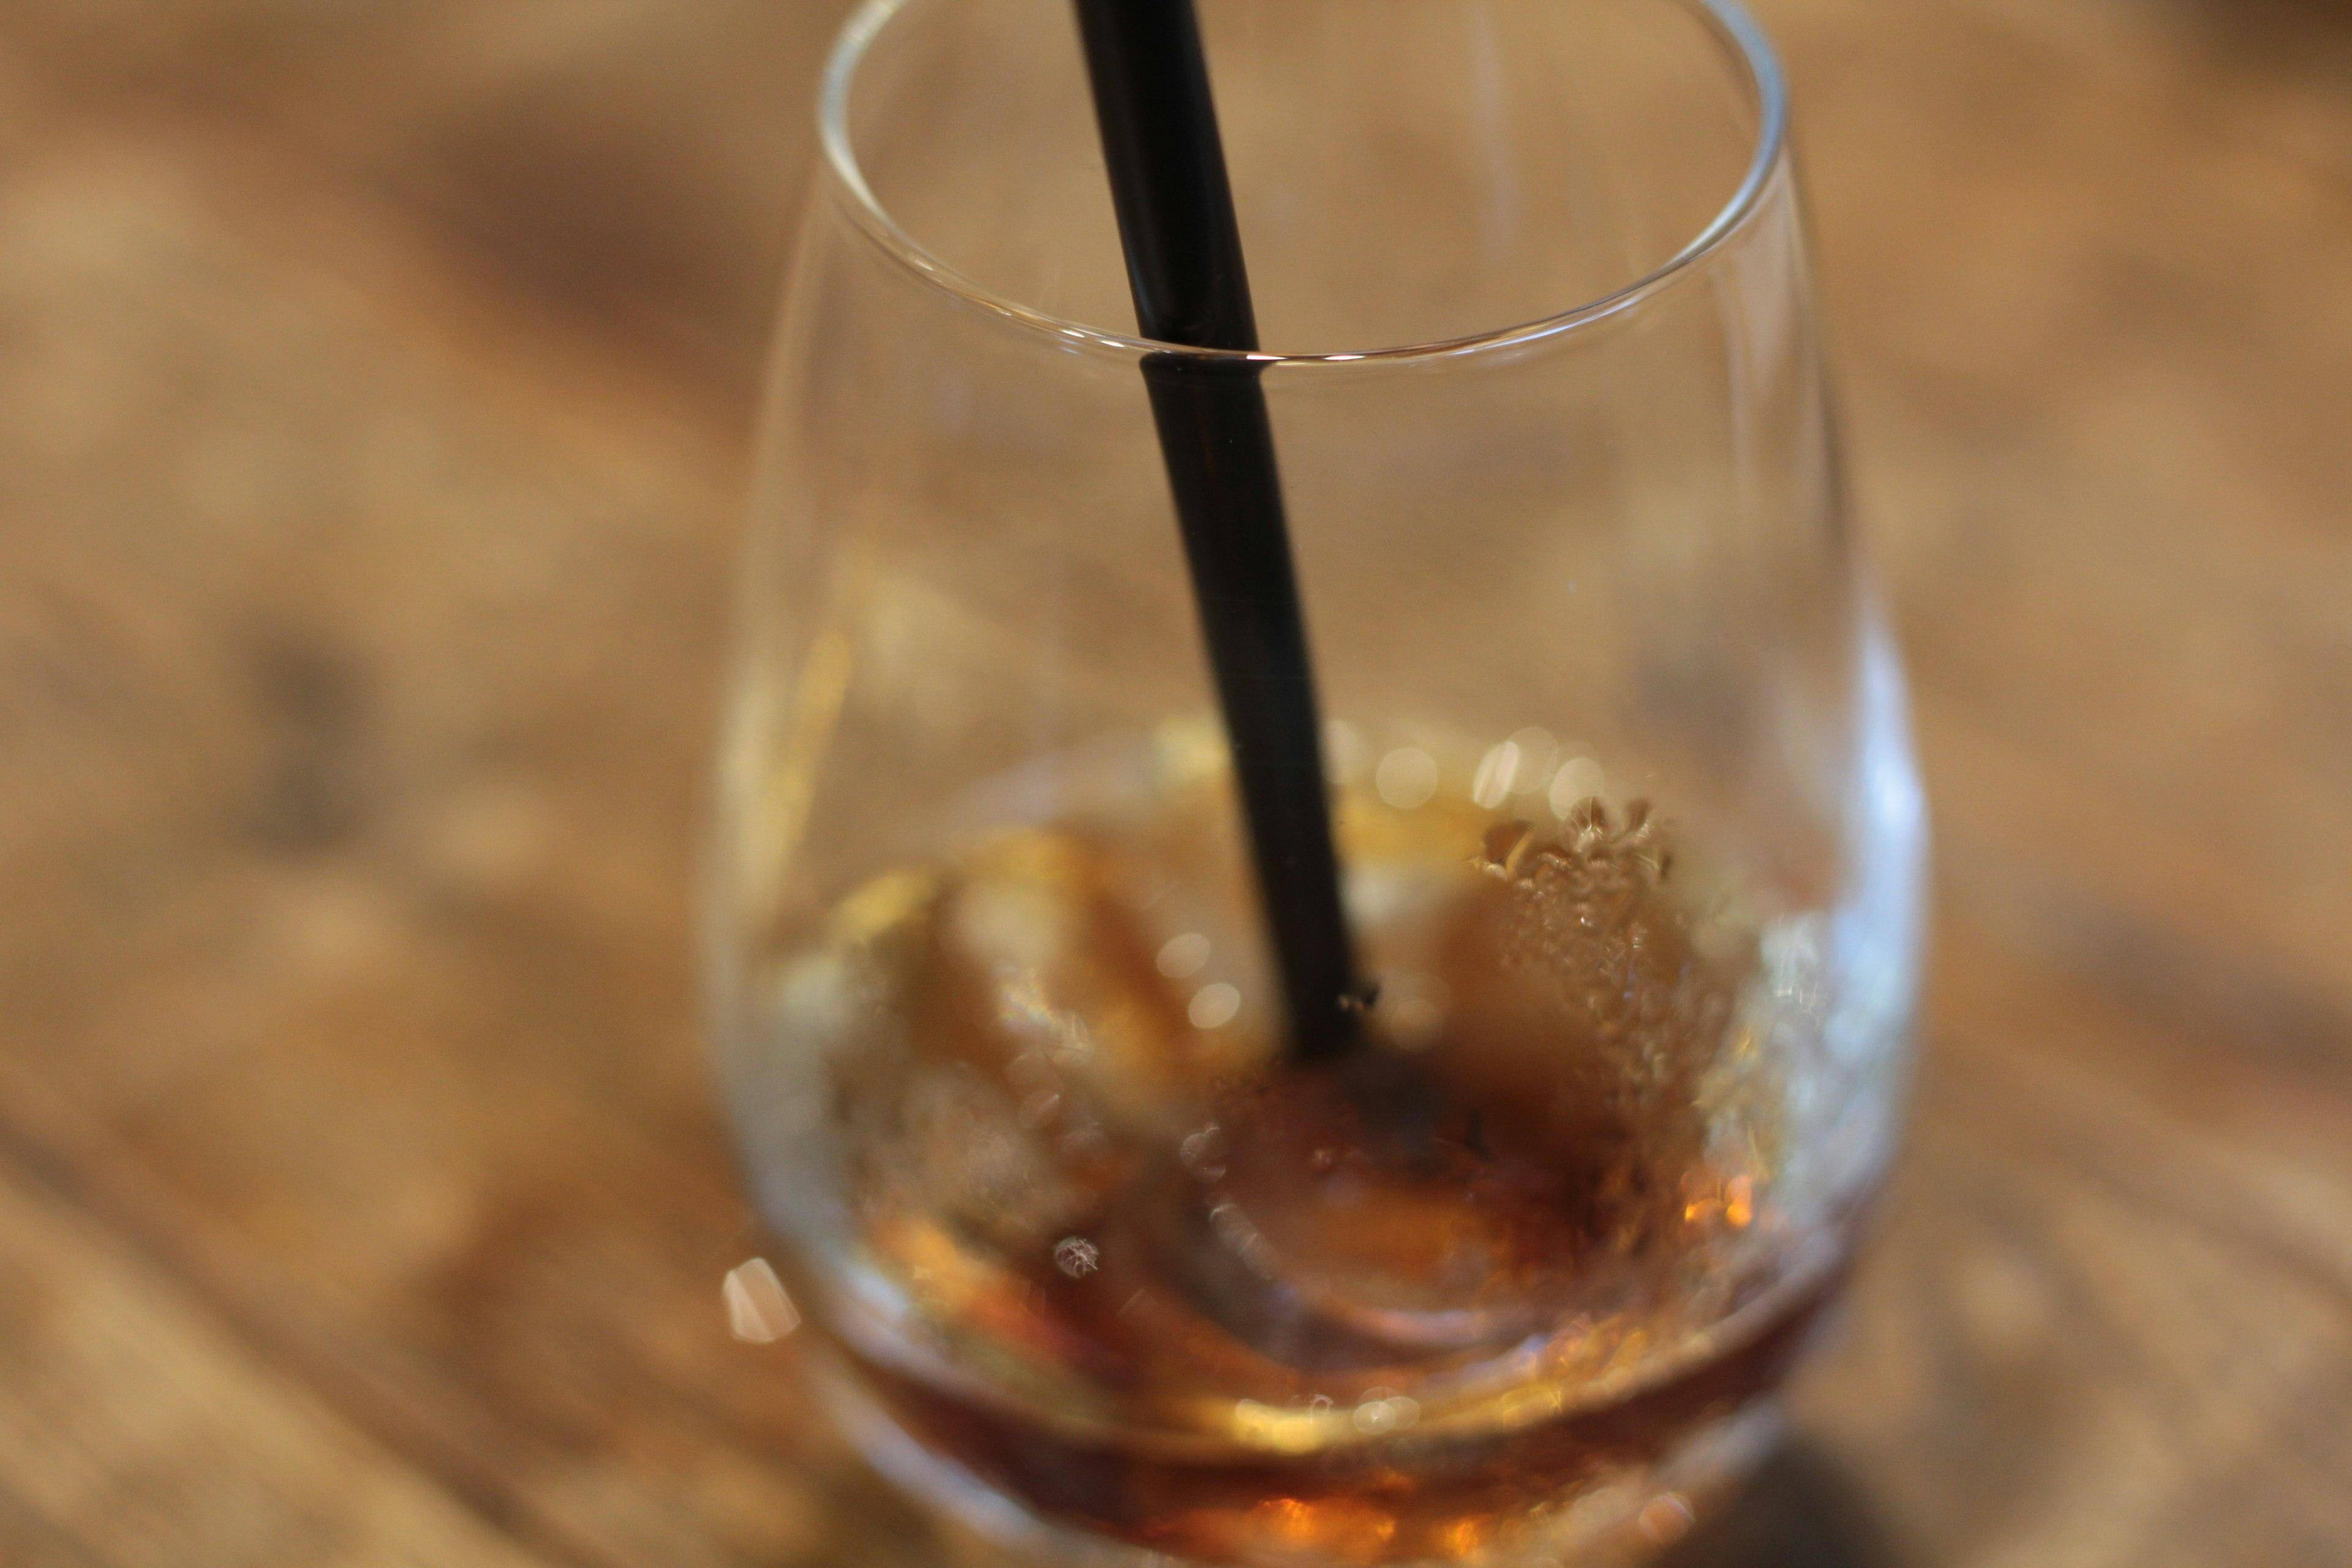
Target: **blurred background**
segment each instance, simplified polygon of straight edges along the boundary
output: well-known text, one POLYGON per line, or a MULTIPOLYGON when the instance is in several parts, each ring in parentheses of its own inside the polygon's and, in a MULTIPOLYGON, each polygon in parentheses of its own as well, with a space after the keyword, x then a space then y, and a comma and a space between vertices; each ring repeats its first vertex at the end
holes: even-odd
MULTIPOLYGON (((20 0, 0 8, 0 1561, 17 1565, 431 1564, 713 1568, 937 1561, 942 1543, 844 1453, 790 1372, 793 1351, 729 1339, 719 1282, 758 1247, 713 1110, 692 1005, 691 873, 752 396, 810 143, 808 102, 835 0, 20 0)), ((1745 1504, 1686 1544, 1687 1562, 1859 1567, 2352 1563, 2352 11, 2332 0, 1761 0, 1792 73, 1860 511, 1911 658, 1939 842, 1938 950, 1914 1138, 1852 1312, 1795 1395, 1795 1436, 1745 1504)))

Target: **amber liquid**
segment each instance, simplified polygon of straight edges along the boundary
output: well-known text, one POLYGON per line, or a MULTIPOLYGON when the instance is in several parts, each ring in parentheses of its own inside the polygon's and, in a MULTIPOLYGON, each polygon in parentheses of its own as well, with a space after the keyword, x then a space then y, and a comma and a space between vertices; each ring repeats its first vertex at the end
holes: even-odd
POLYGON ((1673 836, 1644 805, 1583 799, 1554 816, 1342 802, 1357 935, 1382 987, 1354 1057, 1308 1070, 1285 1061, 1232 845, 1216 843, 1209 793, 1132 816, 1008 834, 953 863, 879 879, 844 906, 782 985, 809 1180, 832 1193, 838 1231, 812 1238, 844 1279, 804 1270, 821 1320, 888 1418, 927 1449, 1045 1519, 1199 1562, 1387 1563, 1477 1559, 1541 1535, 1582 1497, 1653 1468, 1778 1383, 1832 1289, 1843 1226, 1780 1204, 1782 1074, 1757 976, 1761 921, 1718 871, 1678 866, 1673 836))
POLYGON ((1209 1563, 1244 1562, 1271 1549, 1340 1564, 1447 1561, 1475 1557, 1588 1487, 1655 1464, 1692 1435, 1737 1415, 1782 1381, 1832 1293, 1825 1279, 1780 1310, 1748 1338, 1635 1394, 1501 1434, 1429 1435, 1366 1447, 1286 1456, 1239 1450, 1223 1457, 1173 1460, 1109 1444, 1081 1443, 1002 1409, 945 1393, 872 1363, 861 1363, 866 1383, 892 1420, 919 1442, 1035 1512, 1154 1551, 1209 1563))

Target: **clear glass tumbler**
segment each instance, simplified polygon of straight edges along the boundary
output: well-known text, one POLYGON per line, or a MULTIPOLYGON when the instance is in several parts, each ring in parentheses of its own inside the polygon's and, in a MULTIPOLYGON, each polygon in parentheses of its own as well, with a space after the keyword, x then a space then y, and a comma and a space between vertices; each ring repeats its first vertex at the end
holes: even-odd
POLYGON ((1326 1063, 1294 1059, 1144 379, 1087 81, 1068 0, 875 0, 845 34, 821 105, 825 156, 779 332, 724 750, 709 958, 725 1085, 749 1170, 853 1432, 898 1476, 1049 1559, 1281 1564, 1599 1561, 1671 1537, 1754 1447, 1777 1385, 1836 1286, 1895 1137, 1919 948, 1922 824, 1898 671, 1843 519, 1779 74, 1756 26, 1725 0, 1202 0, 1202 22, 1264 342, 1255 361, 1275 431, 1320 697, 1349 927, 1374 1001, 1355 1049, 1326 1063))

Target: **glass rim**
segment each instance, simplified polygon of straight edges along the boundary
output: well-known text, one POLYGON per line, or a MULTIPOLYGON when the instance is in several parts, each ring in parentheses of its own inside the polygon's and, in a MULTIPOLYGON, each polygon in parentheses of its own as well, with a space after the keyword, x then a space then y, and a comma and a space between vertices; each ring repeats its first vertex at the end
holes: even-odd
POLYGON ((827 61, 816 104, 824 167, 848 205, 858 227, 890 258, 935 289, 1024 328, 1061 340, 1064 348, 1103 350, 1129 356, 1169 352, 1268 365, 1417 361, 1495 352, 1572 331, 1616 315, 1671 286, 1719 249, 1754 216, 1783 162, 1788 138, 1788 90, 1780 65, 1766 32, 1737 0, 1664 0, 1708 22, 1746 70, 1759 108, 1754 148, 1738 187, 1707 224, 1666 262, 1613 291, 1553 314, 1486 331, 1442 340, 1350 352, 1300 353, 1211 349, 1159 342, 1055 316, 988 289, 933 254, 905 230, 877 199, 866 180, 848 132, 849 94, 858 68, 881 31, 914 0, 865 0, 841 31, 827 61))

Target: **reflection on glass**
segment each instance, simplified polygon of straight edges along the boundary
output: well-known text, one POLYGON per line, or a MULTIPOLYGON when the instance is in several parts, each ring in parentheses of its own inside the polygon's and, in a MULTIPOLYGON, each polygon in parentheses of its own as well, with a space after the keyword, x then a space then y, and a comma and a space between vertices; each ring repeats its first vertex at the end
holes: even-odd
POLYGON ((822 1344, 845 1422, 893 1471, 1048 1560, 1278 1563, 1598 1561, 1671 1543, 1755 1447, 1770 1396, 1837 1284, 1893 1142, 1916 957, 1920 819, 1896 670, 1843 525, 1776 77, 1744 20, 1683 0, 1433 0, 1359 26, 1357 0, 1212 0, 1202 7, 1269 357, 1265 367, 1322 688, 1349 925, 1376 994, 1353 1056, 1310 1070, 1292 1063, 1148 406, 1071 20, 1060 0, 903 0, 862 13, 837 58, 826 110, 832 168, 812 210, 780 341, 726 748, 709 957, 730 1099, 793 1300, 822 1344))

